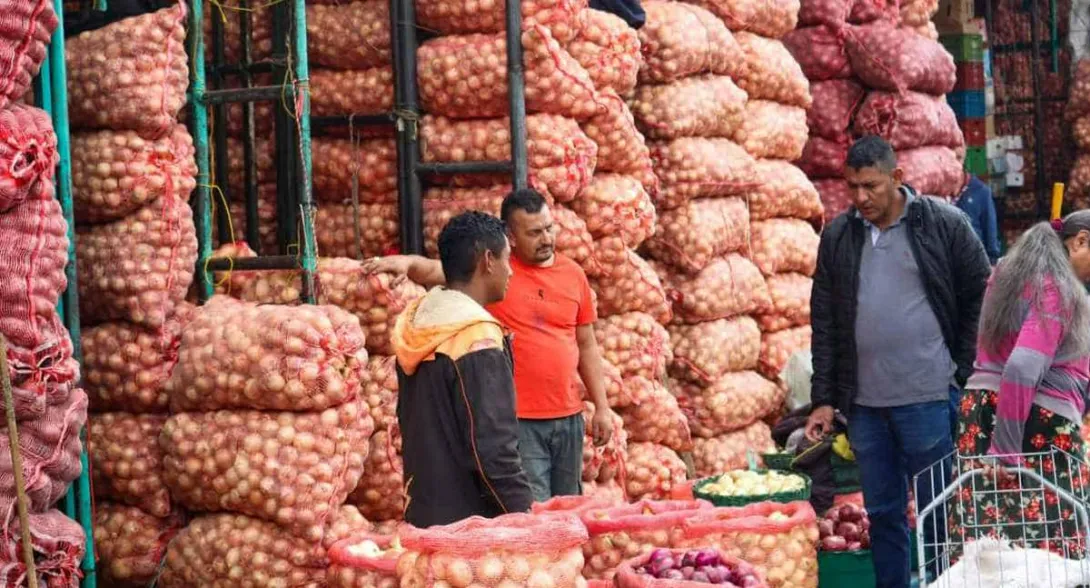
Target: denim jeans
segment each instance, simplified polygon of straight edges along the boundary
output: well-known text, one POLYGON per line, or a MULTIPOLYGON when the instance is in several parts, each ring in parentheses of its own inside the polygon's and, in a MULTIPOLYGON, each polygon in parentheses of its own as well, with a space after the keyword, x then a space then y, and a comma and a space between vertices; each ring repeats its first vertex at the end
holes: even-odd
MULTIPOLYGON (((871 549, 876 576, 876 588, 908 588, 910 584, 910 531, 906 514, 908 484, 917 473, 925 472, 915 490, 917 512, 931 502, 934 496, 949 484, 950 456, 953 450, 952 431, 950 425, 951 400, 916 404, 891 408, 873 408, 854 405, 849 416, 849 439, 859 467, 865 504, 870 520, 871 549), (928 470, 939 461, 945 461, 941 473, 932 484, 928 470)), ((945 541, 945 515, 941 512, 934 512, 925 527, 925 544, 940 544, 945 541)), ((931 566, 928 576, 934 576, 939 570, 931 566)), ((933 561, 936 554, 928 552, 926 561, 933 561)))
POLYGON ((545 420, 519 419, 519 451, 524 469, 527 474, 535 502, 542 502, 558 495, 582 495, 582 473, 585 424, 582 412, 570 417, 545 420))

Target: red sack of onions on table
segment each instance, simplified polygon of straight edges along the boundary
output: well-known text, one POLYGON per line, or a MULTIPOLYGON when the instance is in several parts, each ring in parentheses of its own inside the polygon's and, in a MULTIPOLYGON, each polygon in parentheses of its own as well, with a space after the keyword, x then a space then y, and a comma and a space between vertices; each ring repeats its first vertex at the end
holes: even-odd
POLYGON ((314 69, 310 71, 311 103, 311 116, 378 115, 392 110, 394 98, 393 85, 393 69, 389 66, 379 66, 366 69, 340 71, 334 70, 314 69))
POLYGON ((47 0, 4 0, 0 5, 0 12, 6 17, 0 32, 0 108, 4 108, 11 101, 20 99, 31 87, 32 82, 45 58, 52 33, 58 26, 59 20, 52 3, 47 0))
POLYGON ((812 279, 804 275, 796 273, 783 273, 772 275, 767 277, 768 290, 770 295, 771 305, 765 312, 758 315, 757 320, 763 332, 773 332, 797 326, 809 325, 810 321, 810 296, 813 284, 812 279))
POLYGON ((674 487, 685 482, 688 469, 676 452, 666 447, 650 443, 633 443, 629 444, 625 465, 625 475, 624 482, 626 494, 630 500, 648 499, 657 500, 668 498, 674 487))
POLYGON ((188 60, 184 44, 185 33, 186 4, 181 3, 152 13, 131 17, 66 40, 65 47, 68 78, 68 104, 72 129, 95 129, 134 130, 149 138, 162 136, 174 128, 176 116, 185 104, 188 84, 188 60))
POLYGON ((864 99, 866 92, 855 80, 845 79, 811 82, 810 88, 814 103, 821 106, 807 110, 807 125, 811 134, 830 139, 837 139, 850 129, 853 114, 864 99))
POLYGON ((319 202, 342 203, 351 200, 354 180, 358 187, 358 198, 361 203, 395 203, 397 186, 396 151, 393 139, 364 140, 355 145, 352 140, 323 137, 318 137, 312 142, 313 186, 315 197, 319 202))
POLYGON ((647 250, 654 258, 680 270, 690 273, 697 273, 717 258, 727 253, 743 250, 746 245, 749 217, 745 202, 740 198, 710 198, 690 201, 680 207, 662 212, 654 235, 647 243, 647 250))
POLYGON ((338 542, 331 547, 328 554, 330 566, 327 572, 327 583, 332 588, 398 588, 397 563, 403 551, 395 542, 395 536, 364 532, 338 542))
POLYGON ((757 187, 747 197, 750 220, 762 220, 778 217, 798 218, 808 220, 821 218, 824 210, 817 190, 801 169, 785 161, 766 159, 758 159, 756 163, 757 174, 760 180, 757 187))
POLYGON ((706 8, 724 21, 728 28, 733 31, 748 31, 768 38, 779 39, 798 25, 798 16, 800 9, 800 0, 778 0, 772 1, 744 0, 699 0, 697 4, 706 8))
POLYGON ((673 360, 670 365, 670 374, 678 378, 702 384, 712 384, 727 373, 756 368, 760 352, 760 331, 755 320, 747 316, 723 319, 690 325, 671 324, 667 327, 673 351, 673 360))
POLYGON ((98 575, 105 585, 123 588, 142 588, 153 582, 159 571, 159 565, 166 553, 168 544, 184 525, 179 515, 161 519, 138 508, 110 502, 99 501, 95 505, 93 529, 98 575))
POLYGON ((72 186, 74 214, 79 223, 99 223, 113 221, 132 214, 162 197, 169 196, 186 200, 195 187, 197 170, 192 139, 185 125, 175 125, 171 132, 158 139, 146 140, 134 131, 106 131, 79 132, 72 135, 72 186))
POLYGON ((947 94, 955 87, 956 75, 953 59, 941 44, 921 37, 910 30, 897 27, 890 23, 881 21, 871 24, 851 27, 846 36, 846 49, 855 75, 870 88, 894 91, 904 91, 909 90, 937 95, 947 94))
MULTIPOLYGON (((28 516, 31 547, 34 553, 35 568, 40 586, 63 588, 79 586, 83 573, 81 567, 88 539, 81 525, 57 510, 51 509, 42 513, 32 512, 28 516)), ((16 520, 6 526, 0 553, 0 584, 7 586, 21 586, 28 585, 24 556, 20 522, 16 520)))
POLYGON ((358 70, 386 64, 391 61, 391 43, 389 3, 381 0, 368 0, 336 5, 310 5, 306 6, 307 48, 309 64, 340 69, 358 70))
POLYGON ((625 379, 640 376, 653 380, 660 380, 666 373, 666 365, 673 358, 669 343, 669 335, 665 328, 649 315, 638 311, 599 318, 595 325, 595 333, 597 342, 603 358, 608 363, 618 368, 625 379))
POLYGON ((652 196, 659 210, 679 207, 693 199, 744 195, 756 185, 755 159, 739 145, 728 139, 720 138, 694 138, 651 143, 651 155, 656 175, 661 179, 660 191, 652 196))
POLYGON ((825 222, 828 222, 845 212, 852 206, 852 194, 847 182, 841 179, 831 179, 829 180, 817 180, 813 183, 820 195, 823 204, 825 208, 825 222))
POLYGON ((158 443, 159 434, 166 420, 166 415, 137 415, 119 412, 97 415, 91 418, 88 434, 88 450, 94 491, 97 498, 137 507, 155 517, 167 517, 172 513, 170 495, 162 477, 162 452, 158 443))
POLYGON ((965 172, 955 152, 950 148, 938 146, 928 146, 897 152, 898 167, 904 171, 903 182, 913 187, 922 195, 953 197, 959 194, 965 179, 965 172))
MULTIPOLYGON (((628 435, 622 417, 615 413, 612 420, 612 434, 609 441, 604 446, 596 446, 593 437, 592 421, 596 412, 595 405, 589 401, 584 401, 584 409, 582 415, 584 419, 585 429, 583 451, 583 465, 582 480, 591 482, 600 480, 604 482, 617 479, 622 472, 627 451, 628 435)), ((536 515, 538 510, 533 510, 536 515)))
MULTIPOLYGON (((417 52, 421 107, 427 112, 453 118, 481 118, 500 117, 509 113, 505 34, 437 37, 422 43, 417 52)), ((543 27, 532 25, 524 29, 522 37, 525 78, 525 103, 528 111, 549 113, 585 120, 598 113, 603 108, 589 74, 543 27)))
POLYGON ((324 204, 318 208, 315 218, 315 233, 319 253, 324 256, 354 258, 358 255, 364 258, 389 254, 398 247, 399 233, 397 204, 370 204, 360 203, 358 216, 360 238, 357 244, 355 227, 356 215, 353 205, 349 204, 324 204))
POLYGON ((555 226, 555 251, 576 262, 584 271, 588 275, 601 275, 604 270, 596 259, 594 242, 585 222, 578 214, 562 205, 557 205, 550 209, 555 226))
POLYGON ((845 23, 850 13, 855 0, 801 0, 798 18, 798 27, 805 27, 817 26, 823 24, 836 25, 845 23))
MULTIPOLYGON (((416 16, 419 27, 444 35, 474 33, 497 33, 505 31, 505 3, 496 1, 474 2, 467 0, 421 0, 416 5, 416 16)), ((581 13, 587 6, 586 0, 533 0, 522 3, 522 14, 524 26, 535 24, 546 26, 557 40, 568 41, 575 37, 583 25, 581 13)))
POLYGON ((653 193, 658 190, 658 179, 654 173, 648 148, 643 136, 637 128, 633 116, 625 102, 614 92, 607 90, 600 95, 604 111, 580 126, 587 136, 598 145, 596 170, 628 174, 634 176, 643 184, 647 191, 653 193))
MULTIPOLYGON (((618 566, 625 560, 644 554, 657 547, 670 547, 679 536, 683 521, 697 513, 711 509, 711 504, 704 501, 687 501, 644 499, 639 499, 634 503, 616 507, 585 510, 579 514, 589 534, 589 541, 583 545, 585 564, 582 575, 589 579, 612 579, 618 566)), ((636 444, 637 447, 650 447, 652 444, 636 444)))
POLYGON ((598 238, 616 235, 621 237, 627 247, 637 247, 650 237, 656 225, 656 211, 650 198, 639 181, 631 176, 608 173, 599 173, 594 176, 589 184, 579 197, 571 202, 570 207, 584 220, 591 235, 598 238))
POLYGON ((631 103, 631 108, 639 127, 649 139, 670 139, 695 136, 712 137, 731 137, 744 121, 747 96, 728 76, 704 75, 678 80, 667 84, 655 85, 644 85, 637 88, 631 103))
POLYGON ((305 413, 245 411, 221 411, 209 413, 184 413, 169 417, 158 441, 164 453, 163 475, 174 499, 190 511, 228 511, 263 518, 298 537, 312 541, 321 540, 326 523, 355 487, 362 473, 367 455, 367 441, 374 428, 365 403, 354 401, 320 412, 305 413), (279 459, 272 461, 252 459, 255 453, 275 451, 279 459))
POLYGON ((355 489, 347 498, 348 503, 355 505, 363 516, 372 521, 401 520, 406 506, 406 493, 403 477, 403 463, 400 455, 401 445, 401 435, 395 426, 389 430, 377 430, 370 439, 370 448, 361 478, 355 489))
POLYGON ((799 64, 781 41, 766 38, 747 32, 740 32, 734 35, 744 54, 746 67, 744 74, 736 78, 740 87, 746 91, 750 100, 763 99, 808 109, 812 102, 809 90, 809 83, 799 64))
POLYGON ((671 308, 660 280, 648 262, 632 251, 628 251, 623 262, 613 266, 606 266, 602 276, 591 278, 591 285, 598 298, 598 311, 601 316, 608 316, 633 312, 647 313, 660 323, 667 323, 671 317, 671 308))
POLYGON ((695 437, 692 453, 694 472, 697 477, 707 477, 747 467, 749 455, 776 451, 776 445, 772 438, 769 425, 759 420, 740 429, 707 438, 695 437))
POLYGON ((395 363, 396 359, 392 356, 376 356, 369 357, 366 371, 363 375, 360 396, 367 403, 376 431, 384 431, 397 423, 396 408, 398 397, 398 384, 395 363))
POLYGON ((811 179, 825 178, 839 178, 843 176, 848 151, 851 145, 851 137, 846 133, 842 133, 839 138, 829 139, 816 135, 810 135, 801 157, 795 164, 811 179))
POLYGON ((531 505, 531 513, 536 515, 550 513, 568 513, 578 515, 585 511, 589 510, 607 508, 611 506, 609 502, 591 496, 582 495, 578 496, 555 496, 543 502, 536 502, 531 505))
POLYGON ((842 36, 837 30, 829 26, 815 26, 798 29, 787 34, 783 40, 785 46, 798 63, 805 76, 811 82, 851 78, 853 74, 842 36))
POLYGON ((855 0, 850 13, 848 22, 852 24, 865 24, 880 20, 884 20, 892 22, 899 20, 899 2, 896 0, 855 0))
POLYGON ((944 97, 914 92, 899 94, 875 91, 867 95, 854 119, 854 131, 861 135, 871 134, 882 136, 897 152, 918 147, 935 145, 955 148, 964 145, 964 138, 954 113, 944 97))
POLYGON ((818 540, 817 517, 809 502, 800 501, 787 504, 764 502, 737 508, 718 508, 687 519, 682 526, 683 539, 677 547, 713 547, 753 564, 765 577, 770 587, 778 588, 800 588, 817 586, 817 544, 818 540))
POLYGON ((660 263, 652 263, 663 283, 673 308, 675 323, 700 323, 743 314, 750 314, 767 308, 770 303, 764 277, 755 265, 742 255, 731 253, 723 257, 714 259, 711 263, 694 275, 678 271, 660 263))
POLYGON ((751 259, 762 271, 767 276, 785 272, 797 272, 812 276, 816 267, 816 260, 819 238, 811 225, 805 221, 796 219, 770 219, 751 223, 751 259))
POLYGON ((902 25, 913 27, 917 27, 926 25, 931 22, 932 17, 937 13, 940 4, 939 0, 900 0, 899 5, 900 21, 902 25))
POLYGON ((581 547, 587 540, 587 532, 576 516, 561 514, 540 517, 528 514, 516 513, 489 519, 474 517, 448 525, 419 529, 407 526, 399 530, 399 535, 407 554, 398 560, 397 570, 402 586, 417 588, 443 582, 453 586, 497 586, 511 584, 557 588, 574 588, 584 583, 581 573, 585 561, 581 547))
POLYGON ((793 161, 800 157, 807 142, 808 132, 805 108, 790 106, 767 100, 751 99, 746 103, 745 118, 734 134, 733 139, 755 158, 772 158, 793 161))
POLYGON ((442 230, 452 218, 466 211, 474 210, 500 216, 502 201, 510 191, 510 186, 494 186, 486 188, 429 188, 424 195, 423 202, 425 254, 431 257, 438 257, 438 238, 442 230))
POLYGON ((682 411, 687 415, 692 434, 696 437, 711 438, 744 428, 762 419, 782 405, 785 394, 781 388, 752 370, 726 373, 709 386, 680 381, 673 382, 672 388, 682 411))
POLYGON ((693 443, 686 417, 678 406, 676 398, 660 384, 655 383, 653 393, 639 403, 621 410, 625 430, 632 442, 649 442, 658 444, 680 452, 690 451, 693 443))
POLYGON ((80 313, 85 325, 114 320, 123 320, 152 328, 162 327, 175 310, 175 306, 182 301, 193 279, 193 271, 197 258, 197 243, 192 211, 183 199, 166 195, 131 215, 107 224, 77 228, 77 272, 79 283, 80 313))
POLYGON ((0 110, 0 213, 7 212, 27 199, 52 197, 52 193, 42 189, 41 184, 52 182, 59 156, 56 149, 57 141, 49 114, 42 110, 19 104, 12 104, 0 110))
POLYGON ((694 5, 658 0, 647 0, 643 4, 647 22, 638 31, 643 61, 639 74, 640 83, 664 83, 703 73, 709 73, 734 77, 743 72, 744 58, 740 47, 722 21, 706 10, 694 5))
POLYGON ((621 95, 627 95, 636 87, 639 70, 642 63, 641 49, 638 34, 619 17, 611 13, 594 9, 586 9, 581 14, 583 25, 577 36, 565 45, 565 49, 588 73, 595 87, 600 90, 610 89, 621 95))
POLYGON ((779 375, 790 359, 796 352, 810 350, 812 331, 809 324, 772 333, 763 333, 760 352, 759 371, 766 377, 775 381, 779 381, 779 375))
MULTIPOLYGON (((529 170, 534 183, 541 186, 558 202, 568 202, 575 198, 588 184, 596 166, 598 148, 574 120, 555 115, 537 114, 527 117, 527 145, 529 170)), ((423 162, 446 162, 506 159, 510 157, 510 126, 507 118, 460 121, 429 115, 424 117, 421 132, 421 153, 423 162)), ((507 180, 501 173, 448 176, 447 182, 465 186, 489 186, 507 180)))

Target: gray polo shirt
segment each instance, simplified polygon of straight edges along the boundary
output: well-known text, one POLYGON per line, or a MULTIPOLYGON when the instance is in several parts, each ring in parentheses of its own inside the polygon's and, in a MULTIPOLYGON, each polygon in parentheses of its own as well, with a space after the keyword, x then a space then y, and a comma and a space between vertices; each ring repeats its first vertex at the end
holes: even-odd
POLYGON ((905 218, 909 205, 916 196, 905 190, 907 200, 902 217, 884 231, 864 220, 868 230, 861 256, 855 330, 858 360, 858 390, 855 403, 863 406, 885 408, 925 402, 949 400, 949 387, 956 371, 956 366, 945 343, 940 325, 929 303, 912 248, 905 218))

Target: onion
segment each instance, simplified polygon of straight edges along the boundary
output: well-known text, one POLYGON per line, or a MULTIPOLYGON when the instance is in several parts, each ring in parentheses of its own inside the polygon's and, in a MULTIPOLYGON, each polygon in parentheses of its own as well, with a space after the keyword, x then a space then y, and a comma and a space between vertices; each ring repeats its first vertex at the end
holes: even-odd
POLYGON ((743 72, 744 60, 742 52, 734 38, 721 20, 703 8, 697 6, 659 0, 647 0, 642 4, 646 15, 646 24, 638 30, 644 61, 639 73, 640 83, 657 83, 670 82, 696 74, 709 73, 734 77, 743 72))
POLYGON ((162 453, 158 444, 158 437, 167 417, 163 415, 134 415, 126 413, 109 413, 96 416, 90 420, 88 450, 95 493, 98 497, 137 507, 156 517, 167 517, 172 512, 169 492, 162 478, 162 453))
POLYGON ((751 220, 764 220, 777 217, 797 218, 807 220, 816 220, 823 216, 824 210, 819 193, 803 171, 797 167, 784 161, 761 159, 756 161, 756 170, 760 185, 748 196, 748 205, 751 220))
POLYGON ((753 263, 739 254, 733 253, 714 260, 696 274, 689 275, 658 262, 651 263, 664 284, 668 298, 673 302, 674 322, 692 324, 756 312, 767 309, 771 305, 764 277, 753 263))
POLYGON ((745 202, 740 198, 709 198, 690 201, 675 209, 662 211, 654 236, 647 243, 647 249, 654 259, 689 273, 697 273, 722 255, 742 250, 746 245, 749 216, 745 202))
POLYGON ((776 445, 772 438, 769 426, 761 421, 756 421, 750 425, 736 431, 709 438, 693 438, 693 457, 694 471, 698 477, 704 477, 747 467, 749 453, 763 453, 775 451, 776 445))
POLYGON ((799 0, 777 0, 772 2, 757 0, 698 0, 698 4, 706 7, 724 21, 730 29, 736 31, 743 30, 771 38, 780 38, 786 33, 796 28, 800 6, 799 0))
POLYGON ((866 93, 857 81, 849 79, 811 82, 810 90, 815 103, 823 105, 819 108, 812 108, 807 111, 807 124, 811 134, 830 139, 836 139, 849 130, 853 114, 864 99, 866 93))
POLYGON ((834 180, 819 180, 814 182, 814 186, 819 192, 825 211, 825 222, 828 222, 845 212, 852 206, 852 195, 846 181, 838 179, 834 180))
POLYGON ((904 0, 900 5, 900 19, 902 24, 914 27, 926 25, 937 12, 939 7, 939 0, 904 0))
POLYGON ((621 416, 614 414, 611 439, 603 446, 599 447, 595 445, 593 438, 592 420, 596 411, 594 404, 585 400, 583 413, 585 428, 585 432, 583 448, 583 481, 593 482, 598 481, 605 483, 613 482, 623 472, 625 456, 627 451, 628 435, 624 427, 624 422, 621 416))
POLYGON ((651 155, 655 172, 661 181, 660 191, 652 196, 660 210, 678 208, 691 199, 727 196, 740 196, 749 192, 756 184, 755 160, 742 147, 726 138, 678 138, 676 140, 651 144, 651 155))
POLYGON ((371 356, 368 361, 367 369, 361 382, 361 397, 368 405, 374 425, 376 431, 385 431, 397 423, 396 408, 398 397, 398 383, 396 369, 396 358, 391 356, 371 356))
POLYGON ((919 36, 910 30, 899 28, 888 22, 880 21, 872 24, 853 27, 847 36, 846 47, 853 71, 864 84, 874 89, 893 91, 911 90, 941 96, 951 91, 957 79, 952 56, 937 42, 919 36))
POLYGON ((658 191, 658 178, 655 176, 648 148, 643 136, 637 128, 632 114, 625 102, 615 93, 610 90, 603 93, 601 97, 603 112, 583 123, 581 127, 590 139, 598 146, 597 165, 596 169, 631 175, 638 179, 650 194, 658 191))
POLYGON ((920 194, 949 197, 957 196, 964 180, 964 171, 957 155, 950 148, 939 146, 929 146, 915 149, 910 149, 898 152, 898 165, 904 172, 904 182, 918 190, 920 194))
MULTIPOLYGON (((419 25, 428 30, 443 34, 478 33, 497 33, 504 31, 504 3, 491 1, 475 2, 468 0, 421 0, 415 7, 419 25)), ((531 0, 522 3, 523 26, 533 23, 547 27, 558 40, 567 41, 573 38, 583 26, 582 12, 588 4, 583 0, 531 0)))
POLYGON ((800 157, 807 140, 806 109, 800 107, 790 106, 767 100, 751 99, 746 104, 745 117, 733 136, 735 141, 755 157, 773 158, 793 161, 800 157))
POLYGON ((770 309, 756 318, 763 332, 772 332, 798 326, 804 326, 810 324, 810 296, 813 284, 812 278, 797 273, 774 274, 766 279, 772 303, 770 309))
POLYGON ((102 501, 95 504, 94 527, 95 552, 99 576, 106 585, 124 587, 148 586, 158 574, 160 563, 166 552, 168 543, 183 526, 182 518, 176 515, 166 518, 153 516, 135 507, 102 501))
MULTIPOLYGON (((617 568, 626 560, 636 557, 646 560, 647 565, 662 571, 676 567, 681 561, 681 554, 676 554, 668 549, 680 536, 682 521, 710 508, 710 504, 702 501, 658 500, 641 499, 634 503, 610 508, 595 508, 581 511, 580 516, 591 538, 583 546, 583 553, 586 564, 582 572, 584 577, 591 579, 612 579, 617 568)), ((654 576, 651 569, 645 569, 644 573, 654 576)))
POLYGON ((395 429, 393 431, 379 430, 374 433, 370 441, 370 447, 362 476, 354 491, 348 497, 348 502, 358 507, 361 514, 368 519, 375 521, 401 520, 406 507, 406 492, 403 476, 403 464, 400 456, 401 446, 400 432, 395 429))
POLYGON ((800 66, 782 42, 746 32, 739 32, 735 36, 745 56, 745 74, 737 78, 738 85, 747 92, 750 100, 762 99, 807 109, 812 103, 808 81, 800 66))
POLYGON ((669 496, 674 486, 682 484, 686 477, 686 466, 673 450, 663 446, 644 442, 629 443, 627 458, 625 463, 626 475, 625 482, 627 495, 634 501, 642 498, 655 499, 663 499, 669 496))
POLYGON ((859 135, 870 134, 878 135, 890 142, 891 146, 899 152, 914 148, 934 145, 955 148, 962 146, 965 142, 953 110, 943 97, 913 92, 901 95, 885 92, 870 92, 855 115, 853 128, 859 135))
POLYGON ((667 323, 671 317, 670 306, 660 280, 648 262, 632 251, 626 251, 622 260, 612 265, 604 261, 601 255, 597 257, 606 269, 603 275, 592 278, 590 283, 598 298, 598 312, 600 316, 605 317, 633 312, 647 313, 660 323, 667 323))
POLYGON ((494 186, 487 188, 429 188, 424 195, 424 229, 425 253, 431 257, 438 257, 438 237, 450 219, 464 212, 475 210, 499 216, 503 199, 510 191, 509 186, 494 186))
POLYGON ((732 319, 723 319, 690 325, 671 324, 667 327, 673 352, 673 360, 670 365, 670 373, 676 377, 697 383, 711 384, 727 373, 756 368, 760 352, 760 331, 756 321, 746 315, 732 319))
MULTIPOLYGON (((852 68, 845 51, 842 36, 834 26, 812 26, 798 29, 787 34, 783 39, 783 43, 799 65, 802 71, 811 84, 820 81, 852 78, 852 68)), ((814 101, 821 104, 818 94, 813 94, 814 101)))
POLYGON ((351 201, 354 177, 358 187, 358 198, 361 203, 396 203, 397 180, 396 175, 396 149, 392 140, 384 139, 364 140, 355 145, 352 140, 318 137, 312 143, 313 174, 314 180, 313 187, 316 199, 323 203, 343 203, 351 201))
POLYGON ((602 10, 586 9, 579 13, 584 25, 574 38, 565 45, 565 49, 588 73, 595 87, 600 90, 610 89, 622 95, 629 94, 636 86, 639 69, 642 63, 639 38, 636 31, 630 27, 620 17, 602 10))
POLYGON ((760 358, 760 372, 767 378, 778 381, 779 375, 791 357, 796 353, 810 348, 812 333, 811 327, 808 325, 762 335, 762 340, 760 358))
POLYGON ((34 1, 14 3, 4 8, 9 23, 0 35, 0 45, 6 46, 5 63, 5 82, 3 90, 0 94, 0 109, 4 108, 10 101, 19 100, 31 87, 32 82, 46 56, 48 46, 52 32, 58 27, 59 19, 51 4, 45 0, 34 1))
POLYGON ((686 382, 676 382, 671 387, 683 412, 687 415, 693 435, 706 438, 716 437, 745 427, 773 413, 783 402, 786 391, 753 371, 727 372, 712 384, 707 386, 686 382))
MULTIPOLYGON (((315 233, 319 252, 323 255, 337 257, 356 258, 355 229, 356 215, 352 204, 325 204, 318 208, 315 218, 315 233)), ((373 257, 395 253, 399 238, 398 209, 396 204, 367 204, 361 203, 359 207, 360 240, 359 245, 362 257, 373 257)))
POLYGON ((686 418, 679 407, 676 398, 661 385, 655 384, 653 392, 636 405, 621 410, 625 428, 630 439, 635 442, 652 442, 680 452, 691 450, 692 440, 686 418))
POLYGON ((636 93, 631 103, 632 112, 639 127, 649 139, 671 139, 688 136, 717 137, 731 137, 744 121, 747 96, 728 76, 705 75, 683 79, 663 85, 644 85, 636 89, 636 93))
MULTIPOLYGON (((59 157, 57 150, 57 138, 53 130, 51 117, 44 110, 16 103, 3 107, 6 100, 4 93, 0 91, 0 134, 6 138, 0 145, 0 169, 5 169, 5 178, 0 183, 0 213, 7 212, 28 199, 47 199, 53 197, 53 191, 43 186, 52 182, 59 157)), ((51 10, 43 10, 43 14, 53 14, 51 10)))
POLYGON ((391 66, 381 66, 365 69, 341 71, 315 69, 310 72, 310 82, 312 93, 312 116, 376 115, 391 111, 393 105, 393 72, 391 66))
POLYGON ((672 357, 667 331, 650 316, 639 312, 632 312, 600 318, 595 325, 596 340, 604 360, 619 369, 622 377, 626 380, 635 376, 641 376, 650 380, 660 380, 665 375, 667 364, 672 357))
POLYGON ((816 266, 816 256, 819 242, 819 238, 810 224, 802 220, 788 219, 772 219, 751 223, 751 258, 766 276, 786 272, 798 272, 812 277, 816 266))
POLYGON ((822 24, 829 24, 834 25, 844 23, 849 16, 854 0, 802 0, 798 17, 798 24, 802 26, 810 26, 822 24))

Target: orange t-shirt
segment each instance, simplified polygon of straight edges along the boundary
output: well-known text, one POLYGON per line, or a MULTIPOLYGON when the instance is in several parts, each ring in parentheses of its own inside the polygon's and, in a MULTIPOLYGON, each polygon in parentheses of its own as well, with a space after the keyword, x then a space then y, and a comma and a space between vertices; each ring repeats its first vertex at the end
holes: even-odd
POLYGON ((527 419, 548 419, 568 417, 582 411, 583 403, 576 384, 579 354, 575 327, 594 323, 597 316, 589 283, 582 269, 569 258, 557 254, 554 264, 549 267, 529 266, 511 257, 512 273, 504 301, 486 307, 512 334, 517 417, 527 419))

